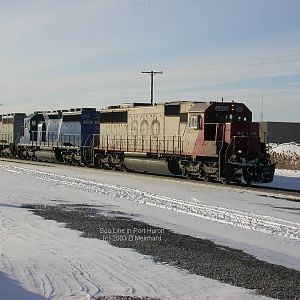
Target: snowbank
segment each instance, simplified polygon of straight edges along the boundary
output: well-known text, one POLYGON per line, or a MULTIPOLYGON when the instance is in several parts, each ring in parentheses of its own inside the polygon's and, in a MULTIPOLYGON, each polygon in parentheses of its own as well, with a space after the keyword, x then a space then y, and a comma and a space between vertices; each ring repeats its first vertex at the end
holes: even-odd
POLYGON ((277 144, 273 143, 269 144, 270 149, 272 153, 284 154, 289 155, 296 155, 300 156, 300 144, 298 144, 294 142, 290 142, 290 143, 277 144))
POLYGON ((277 168, 280 169, 285 169, 300 170, 300 144, 295 143, 293 142, 289 142, 291 143, 275 144, 269 144, 270 152, 271 156, 273 159, 277 164, 277 168))

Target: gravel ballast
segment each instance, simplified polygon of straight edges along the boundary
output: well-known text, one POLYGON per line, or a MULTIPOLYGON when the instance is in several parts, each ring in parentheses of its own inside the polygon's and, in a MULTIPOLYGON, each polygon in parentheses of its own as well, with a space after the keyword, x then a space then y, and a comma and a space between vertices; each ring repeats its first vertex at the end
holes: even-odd
POLYGON ((209 240, 202 239, 187 235, 178 234, 166 229, 153 226, 133 219, 129 216, 117 211, 112 211, 107 207, 91 207, 83 205, 64 205, 52 206, 24 205, 24 207, 31 210, 36 214, 45 218, 65 223, 68 228, 81 231, 83 237, 105 240, 115 247, 126 248, 131 248, 142 254, 151 256, 153 261, 170 265, 188 271, 193 274, 204 276, 231 285, 254 290, 259 294, 279 299, 300 299, 300 272, 292 269, 262 261, 240 250, 218 245, 209 240))

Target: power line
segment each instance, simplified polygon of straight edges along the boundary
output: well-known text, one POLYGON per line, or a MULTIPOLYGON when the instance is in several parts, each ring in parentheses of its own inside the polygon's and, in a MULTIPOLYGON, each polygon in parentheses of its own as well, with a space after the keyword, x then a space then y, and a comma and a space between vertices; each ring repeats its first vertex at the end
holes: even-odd
POLYGON ((199 67, 207 69, 208 68, 221 67, 225 67, 229 65, 231 65, 231 67, 248 66, 266 65, 273 64, 280 64, 284 63, 295 62, 300 61, 300 58, 296 59, 287 60, 277 61, 266 61, 256 62, 250 63, 252 62, 247 63, 246 61, 243 63, 233 63, 235 62, 229 63, 225 63, 206 65, 200 65, 199 67))
MULTIPOLYGON (((223 62, 215 63, 202 65, 205 66, 216 66, 220 65, 235 64, 242 64, 251 62, 264 61, 269 61, 275 59, 287 58, 296 56, 300 56, 300 52, 295 53, 291 54, 277 56, 261 58, 257 58, 249 60, 233 61, 225 62, 223 62)), ((299 57, 298 59, 300 59, 299 57)))
MULTIPOLYGON (((211 63, 198 65, 198 67, 204 68, 207 69, 212 68, 225 67, 229 65, 231 65, 231 67, 248 66, 262 65, 271 64, 279 64, 300 61, 300 52, 295 52, 297 53, 293 53, 289 54, 270 57, 261 58, 257 58, 248 60, 230 61, 211 63)), ((186 67, 183 67, 179 69, 183 69, 186 67)))

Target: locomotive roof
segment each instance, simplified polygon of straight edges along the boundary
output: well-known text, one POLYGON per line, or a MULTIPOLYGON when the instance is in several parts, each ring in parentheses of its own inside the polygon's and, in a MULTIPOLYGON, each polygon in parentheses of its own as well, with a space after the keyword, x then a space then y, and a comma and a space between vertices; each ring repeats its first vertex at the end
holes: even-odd
POLYGON ((203 112, 214 102, 201 102, 197 103, 193 106, 191 108, 189 111, 190 112, 203 112))
POLYGON ((123 103, 119 105, 113 105, 106 107, 100 108, 100 112, 102 110, 121 109, 135 108, 146 107, 151 107, 159 105, 163 105, 167 106, 172 105, 178 105, 186 103, 196 103, 195 101, 187 100, 183 100, 179 101, 172 101, 166 102, 154 103, 152 106, 151 103, 143 103, 145 102, 139 103, 134 103, 136 102, 130 103, 123 103))
POLYGON ((23 113, 7 113, 9 114, 4 114, 0 115, 2 117, 10 117, 19 116, 23 116, 27 114, 23 113))
POLYGON ((112 109, 127 108, 140 107, 147 106, 151 106, 151 103, 143 102, 130 102, 126 103, 123 103, 119 105, 112 105, 101 109, 112 109))
POLYGON ((47 113, 49 114, 54 113, 62 113, 60 112, 64 113, 67 112, 65 113, 70 113, 75 112, 73 113, 80 112, 83 110, 96 110, 96 108, 86 107, 82 107, 84 108, 75 108, 59 110, 47 111, 35 111, 34 114, 38 114, 47 113))
POLYGON ((226 106, 234 104, 237 104, 245 106, 248 109, 245 104, 237 102, 231 101, 233 102, 224 102, 212 101, 208 102, 203 102, 195 103, 195 105, 190 108, 189 112, 205 112, 210 106, 215 105, 222 106, 226 106))
POLYGON ((170 105, 177 105, 189 103, 198 103, 198 102, 190 100, 182 100, 180 101, 173 101, 161 103, 157 103, 159 104, 170 105))

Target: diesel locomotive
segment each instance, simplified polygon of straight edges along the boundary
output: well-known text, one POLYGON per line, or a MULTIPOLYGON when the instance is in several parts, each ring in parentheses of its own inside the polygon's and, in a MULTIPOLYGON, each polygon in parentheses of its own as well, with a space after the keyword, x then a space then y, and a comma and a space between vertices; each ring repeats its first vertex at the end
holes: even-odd
POLYGON ((21 114, 3 115, 0 119, 0 152, 1 156, 35 160, 56 161, 72 164, 83 165, 109 169, 174 175, 189 178, 218 181, 228 183, 267 183, 273 180, 275 165, 271 160, 264 141, 259 137, 259 123, 252 122, 252 113, 243 103, 231 102, 218 102, 214 101, 206 102, 181 101, 155 104, 139 103, 127 103, 100 109, 90 108, 82 108, 43 112, 36 112, 30 115, 21 114))

